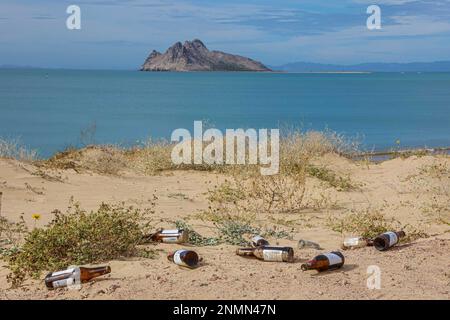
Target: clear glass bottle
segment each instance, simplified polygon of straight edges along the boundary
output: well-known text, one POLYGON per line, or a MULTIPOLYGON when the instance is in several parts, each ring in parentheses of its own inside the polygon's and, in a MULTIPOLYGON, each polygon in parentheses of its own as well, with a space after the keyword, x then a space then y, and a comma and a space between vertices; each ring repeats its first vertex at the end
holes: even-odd
POLYGON ((298 242, 298 248, 301 249, 311 248, 313 249, 320 250, 321 248, 319 244, 308 240, 300 239, 298 242))
POLYGON ((350 237, 344 239, 341 247, 342 247, 343 250, 353 249, 360 248, 372 245, 372 241, 369 239, 368 239, 361 237, 350 237))

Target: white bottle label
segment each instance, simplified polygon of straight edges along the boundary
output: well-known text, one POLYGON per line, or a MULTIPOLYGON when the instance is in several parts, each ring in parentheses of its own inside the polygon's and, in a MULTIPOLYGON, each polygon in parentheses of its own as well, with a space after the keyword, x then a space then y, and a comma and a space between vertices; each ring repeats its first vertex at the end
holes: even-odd
POLYGON ((257 246, 258 245, 258 241, 264 240, 262 241, 266 242, 264 238, 258 235, 259 236, 254 236, 252 239, 252 244, 253 246, 257 246))
POLYGON ((72 268, 68 269, 62 271, 54 272, 50 275, 53 276, 57 276, 65 274, 70 274, 74 273, 75 269, 76 268, 72 268))
POLYGON ((66 279, 54 281, 52 284, 55 289, 57 288, 66 287, 73 284, 73 280, 75 280, 71 277, 66 279))
POLYGON ((264 238, 260 236, 254 236, 252 239, 253 242, 256 243, 260 240, 264 240, 264 238))
POLYGON ((387 232, 383 234, 388 235, 389 239, 389 245, 390 247, 394 245, 398 242, 398 238, 396 234, 397 233, 391 232, 387 232))
POLYGON ((265 261, 283 261, 283 251, 279 250, 266 249, 264 250, 263 251, 263 257, 265 261))
POLYGON ((327 257, 329 261, 329 265, 334 265, 342 263, 342 258, 339 256, 335 254, 331 253, 326 253, 328 254, 322 254, 327 257))
POLYGON ((67 278, 59 280, 53 281, 52 285, 54 289, 55 288, 69 287, 79 285, 81 284, 81 273, 79 268, 72 268, 66 270, 52 273, 52 276, 57 276, 66 274, 67 278))
POLYGON ((184 266, 188 266, 182 261, 181 256, 182 253, 188 251, 186 250, 179 250, 174 253, 173 259, 175 263, 175 264, 184 266))
POLYGON ((161 234, 179 234, 179 230, 178 229, 174 229, 172 230, 163 230, 162 229, 161 234))

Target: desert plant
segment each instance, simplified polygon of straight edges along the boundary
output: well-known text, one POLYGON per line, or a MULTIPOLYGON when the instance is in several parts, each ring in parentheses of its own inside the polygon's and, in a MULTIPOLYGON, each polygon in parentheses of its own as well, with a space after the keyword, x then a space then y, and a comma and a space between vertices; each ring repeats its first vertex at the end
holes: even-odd
POLYGON ((121 257, 138 255, 138 247, 143 235, 148 233, 150 226, 149 215, 153 209, 140 210, 120 204, 112 205, 103 203, 97 210, 89 213, 82 209, 78 203, 72 203, 65 215, 58 210, 54 210, 55 218, 44 228, 35 228, 25 236, 25 241, 17 253, 7 256, 6 261, 11 272, 8 276, 8 280, 14 285, 19 285, 27 276, 38 277, 45 270, 57 270, 73 265, 96 263, 121 257))
POLYGON ((34 161, 38 159, 38 154, 37 150, 33 150, 26 147, 22 143, 19 139, 5 139, 0 137, 0 158, 4 158, 15 159, 21 161, 30 162, 34 161))
POLYGON ((97 127, 96 122, 92 122, 85 128, 80 131, 80 141, 81 145, 85 147, 89 145, 94 145, 95 143, 95 137, 97 129, 97 127))
POLYGON ((331 170, 324 167, 309 165, 307 168, 307 172, 309 175, 327 183, 332 187, 336 188, 339 191, 349 191, 353 190, 357 188, 356 184, 354 184, 348 176, 346 177, 339 176, 331 170))
POLYGON ((343 218, 329 217, 327 224, 332 230, 343 234, 348 233, 356 234, 362 237, 369 238, 373 238, 382 233, 391 231, 404 230, 407 236, 401 239, 402 242, 408 242, 420 238, 427 237, 426 233, 408 224, 403 226, 398 220, 392 218, 388 219, 385 215, 378 211, 366 211, 364 212, 355 212, 345 215, 343 218))
POLYGON ((13 253, 17 251, 23 238, 28 230, 22 213, 18 222, 12 222, 3 217, 0 216, 0 258, 4 257, 13 253))
POLYGON ((219 234, 220 241, 227 244, 234 245, 249 245, 249 237, 256 235, 260 235, 264 237, 283 238, 291 238, 290 233, 284 230, 277 230, 277 228, 263 228, 255 226, 247 222, 228 220, 224 220, 219 223, 215 224, 219 234))
POLYGON ((217 245, 220 243, 220 239, 216 237, 205 237, 201 235, 193 229, 193 227, 188 224, 184 221, 180 220, 176 220, 175 223, 176 228, 181 229, 188 231, 189 239, 188 238, 188 243, 196 246, 212 246, 217 245))
POLYGON ((77 172, 88 171, 109 175, 116 175, 128 167, 127 158, 126 158, 122 149, 116 146, 107 145, 109 146, 90 146, 79 150, 71 148, 65 150, 57 153, 48 159, 40 162, 38 165, 40 170, 47 169, 60 169, 64 170, 71 169, 77 172))
POLYGON ((249 245, 249 237, 256 235, 261 235, 265 237, 280 238, 291 238, 290 233, 285 230, 279 230, 275 227, 271 228, 263 228, 256 226, 249 222, 228 219, 223 219, 214 223, 214 229, 217 235, 213 237, 204 237, 197 232, 188 224, 184 221, 181 220, 175 221, 175 227, 189 231, 189 244, 197 246, 212 246, 221 244, 240 245, 249 245))
POLYGON ((157 141, 150 139, 136 146, 135 146, 129 150, 126 150, 125 155, 131 167, 139 172, 150 175, 158 174, 163 171, 175 169, 175 167, 171 160, 171 145, 169 142, 162 140, 157 141))

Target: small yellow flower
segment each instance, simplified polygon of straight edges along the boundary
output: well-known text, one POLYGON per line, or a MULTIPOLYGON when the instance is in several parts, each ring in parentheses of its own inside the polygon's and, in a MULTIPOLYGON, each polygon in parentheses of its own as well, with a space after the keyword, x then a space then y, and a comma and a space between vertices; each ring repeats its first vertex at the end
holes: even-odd
POLYGON ((396 142, 397 146, 398 145, 401 143, 399 139, 397 139, 396 142))
POLYGON ((32 217, 34 220, 39 220, 41 217, 41 215, 39 214, 33 214, 32 217))

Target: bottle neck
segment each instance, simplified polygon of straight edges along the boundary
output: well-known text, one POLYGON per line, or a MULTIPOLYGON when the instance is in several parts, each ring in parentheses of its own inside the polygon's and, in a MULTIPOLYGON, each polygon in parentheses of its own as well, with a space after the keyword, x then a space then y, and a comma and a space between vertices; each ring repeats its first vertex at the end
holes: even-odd
POLYGON ((236 250, 236 254, 240 256, 253 256, 256 248, 240 248, 236 250))
POLYGON ((174 256, 175 252, 172 252, 168 254, 167 257, 168 260, 173 262, 174 258, 174 256))
POLYGON ((157 241, 157 239, 160 234, 162 230, 163 229, 161 229, 154 233, 151 233, 147 234, 142 237, 142 242, 144 243, 148 242, 157 241))
POLYGON ((312 259, 314 260, 311 260, 301 265, 302 272, 303 271, 308 271, 306 270, 314 269, 315 263, 316 265, 316 260, 312 259))
POLYGON ((398 238, 402 238, 406 236, 404 235, 406 235, 404 231, 398 231, 400 232, 396 232, 396 234, 398 238))

